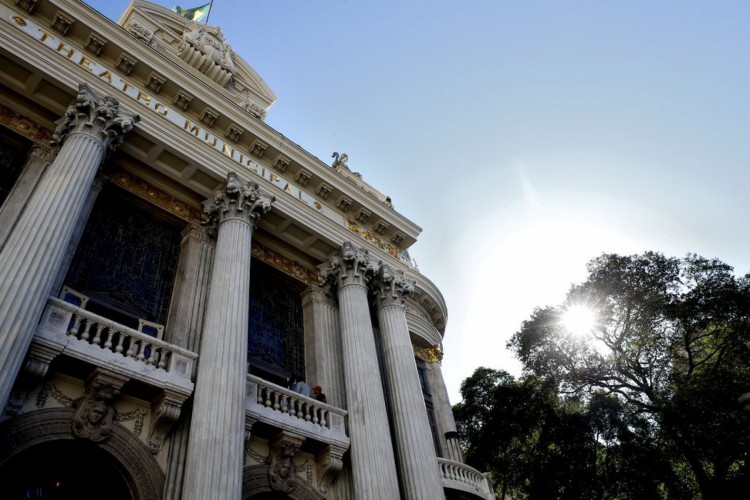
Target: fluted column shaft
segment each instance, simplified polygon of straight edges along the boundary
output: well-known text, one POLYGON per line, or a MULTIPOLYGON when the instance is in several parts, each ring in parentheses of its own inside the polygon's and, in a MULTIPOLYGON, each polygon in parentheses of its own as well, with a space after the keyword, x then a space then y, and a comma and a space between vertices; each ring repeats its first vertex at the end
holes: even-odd
POLYGON ((171 343, 195 352, 199 351, 200 345, 200 330, 203 323, 204 313, 209 285, 211 266, 213 259, 214 247, 208 236, 206 228, 196 223, 192 223, 183 231, 182 238, 180 256, 177 269, 177 278, 175 282, 167 325, 167 334, 166 339, 171 343))
POLYGON ((35 144, 31 148, 24 166, 20 175, 11 191, 0 209, 0 248, 2 248, 5 241, 12 230, 22 211, 43 173, 52 156, 48 148, 35 144))
MULTIPOLYGON (((208 292, 211 267, 214 251, 214 247, 208 236, 206 228, 192 222, 183 232, 178 270, 178 277, 175 283, 167 326, 167 341, 194 352, 199 352, 204 314, 208 292)), ((167 465, 165 472, 164 500, 180 500, 182 495, 190 429, 191 417, 189 412, 183 411, 179 421, 173 432, 169 445, 167 465)), ((197 364, 193 367, 197 372, 197 364)))
POLYGON ((247 364, 247 347, 251 252, 251 240, 257 217, 270 209, 271 198, 260 196, 257 184, 241 184, 234 173, 230 173, 226 188, 216 194, 208 210, 210 221, 217 229, 217 238, 201 346, 188 446, 183 499, 205 500, 211 498, 234 500, 241 499, 245 425, 245 403, 247 364))
POLYGON ((39 318, 87 197, 96 173, 107 151, 117 147, 138 120, 138 116, 119 116, 119 102, 111 97, 97 98, 86 85, 82 84, 75 104, 68 109, 55 134, 55 143, 60 149, 54 161, 43 174, 0 253, 0 409, 5 407, 10 391, 32 339, 34 327, 39 318))
POLYGON ((327 403, 342 408, 346 408, 340 338, 338 309, 322 288, 312 286, 303 293, 303 312, 305 327, 305 341, 306 379, 310 384, 321 385, 327 398, 327 403))
POLYGON ((400 499, 397 476, 388 420, 370 315, 368 301, 367 283, 373 270, 369 263, 367 250, 354 248, 348 241, 343 247, 341 255, 332 258, 330 267, 323 275, 333 278, 338 289, 339 313, 349 430, 351 442, 350 449, 354 495, 358 499, 367 500, 400 499))
POLYGON ((373 284, 377 303, 377 313, 380 328, 386 387, 394 431, 396 452, 404 499, 429 500, 444 498, 444 492, 428 418, 420 385, 403 304, 404 297, 413 290, 413 283, 406 281, 401 271, 394 271, 383 263, 373 284))
POLYGON ((433 400, 435 404, 435 410, 437 414, 437 426, 438 430, 441 434, 441 443, 444 443, 445 449, 445 457, 451 460, 463 463, 463 455, 458 440, 458 435, 456 426, 443 376, 439 359, 427 360, 430 371, 430 383, 433 390, 433 400))

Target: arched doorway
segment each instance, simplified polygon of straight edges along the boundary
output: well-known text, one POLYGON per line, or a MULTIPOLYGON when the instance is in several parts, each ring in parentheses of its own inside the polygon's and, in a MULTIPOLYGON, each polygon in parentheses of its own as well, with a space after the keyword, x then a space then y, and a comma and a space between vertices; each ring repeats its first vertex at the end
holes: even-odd
POLYGON ((33 446, 16 455, 3 466, 0 473, 0 489, 5 490, 1 497, 11 500, 96 500, 103 498, 110 500, 129 500, 134 497, 127 479, 111 457, 96 445, 90 442, 78 440, 55 440, 33 446))
POLYGON ((164 474, 146 446, 128 430, 119 424, 114 424, 109 439, 98 444, 74 437, 71 431, 71 423, 75 409, 57 408, 39 410, 27 413, 3 422, 0 426, 0 498, 63 500, 69 499, 161 500, 164 481, 164 474), (11 496, 10 485, 13 485, 13 494, 22 496, 11 496))
POLYGON ((292 476, 289 483, 287 491, 280 491, 276 490, 269 479, 270 466, 264 465, 246 466, 243 471, 243 485, 242 500, 323 500, 323 497, 317 490, 297 476, 292 476))

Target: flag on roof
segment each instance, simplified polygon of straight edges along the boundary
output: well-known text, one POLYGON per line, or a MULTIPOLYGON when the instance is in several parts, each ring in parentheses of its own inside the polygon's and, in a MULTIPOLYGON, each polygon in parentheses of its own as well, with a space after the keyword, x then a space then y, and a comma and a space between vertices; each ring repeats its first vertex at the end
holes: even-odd
POLYGON ((209 11, 211 7, 211 2, 204 5, 198 7, 187 9, 183 9, 178 6, 173 7, 171 10, 179 15, 195 22, 198 22, 208 16, 209 11))

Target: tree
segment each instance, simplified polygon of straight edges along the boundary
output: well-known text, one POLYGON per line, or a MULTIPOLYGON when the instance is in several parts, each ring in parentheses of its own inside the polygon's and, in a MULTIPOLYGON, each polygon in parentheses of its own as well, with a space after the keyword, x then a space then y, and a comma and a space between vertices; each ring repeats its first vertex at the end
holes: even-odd
POLYGON ((459 432, 464 438, 467 463, 478 469, 490 472, 498 497, 539 499, 562 498, 579 499, 634 498, 641 499, 660 498, 659 489, 669 471, 660 453, 642 435, 643 423, 627 415, 618 399, 598 393, 586 401, 572 397, 559 397, 556 386, 530 374, 517 381, 506 372, 479 368, 461 384, 462 402, 453 407, 459 432))
MULTIPOLYGON (((673 497, 702 495, 705 499, 731 498, 732 491, 741 483, 747 486, 748 450, 750 443, 750 424, 738 410, 736 399, 750 388, 750 276, 736 278, 731 267, 717 260, 690 255, 683 259, 667 258, 660 254, 651 252, 632 256, 604 255, 590 262, 588 280, 572 287, 563 306, 537 309, 508 344, 524 364, 525 370, 558 387, 561 393, 585 398, 589 406, 603 397, 611 398, 623 409, 616 414, 628 417, 616 426, 633 431, 644 451, 659 449, 669 464, 670 474, 664 485, 673 497), (576 305, 591 308, 596 321, 588 336, 573 336, 561 322, 566 310, 576 305)), ((619 454, 630 441, 615 437, 619 454)), ((599 408, 601 419, 607 417, 605 409, 599 408)))

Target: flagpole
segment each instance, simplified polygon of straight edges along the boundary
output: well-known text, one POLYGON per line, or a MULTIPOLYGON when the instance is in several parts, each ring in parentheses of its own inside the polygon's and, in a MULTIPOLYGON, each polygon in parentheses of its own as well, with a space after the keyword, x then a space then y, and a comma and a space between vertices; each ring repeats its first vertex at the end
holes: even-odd
POLYGON ((210 16, 211 11, 213 2, 213 0, 211 0, 209 6, 208 15, 207 13, 206 19, 204 25, 206 25, 208 24, 208 20, 210 16))

